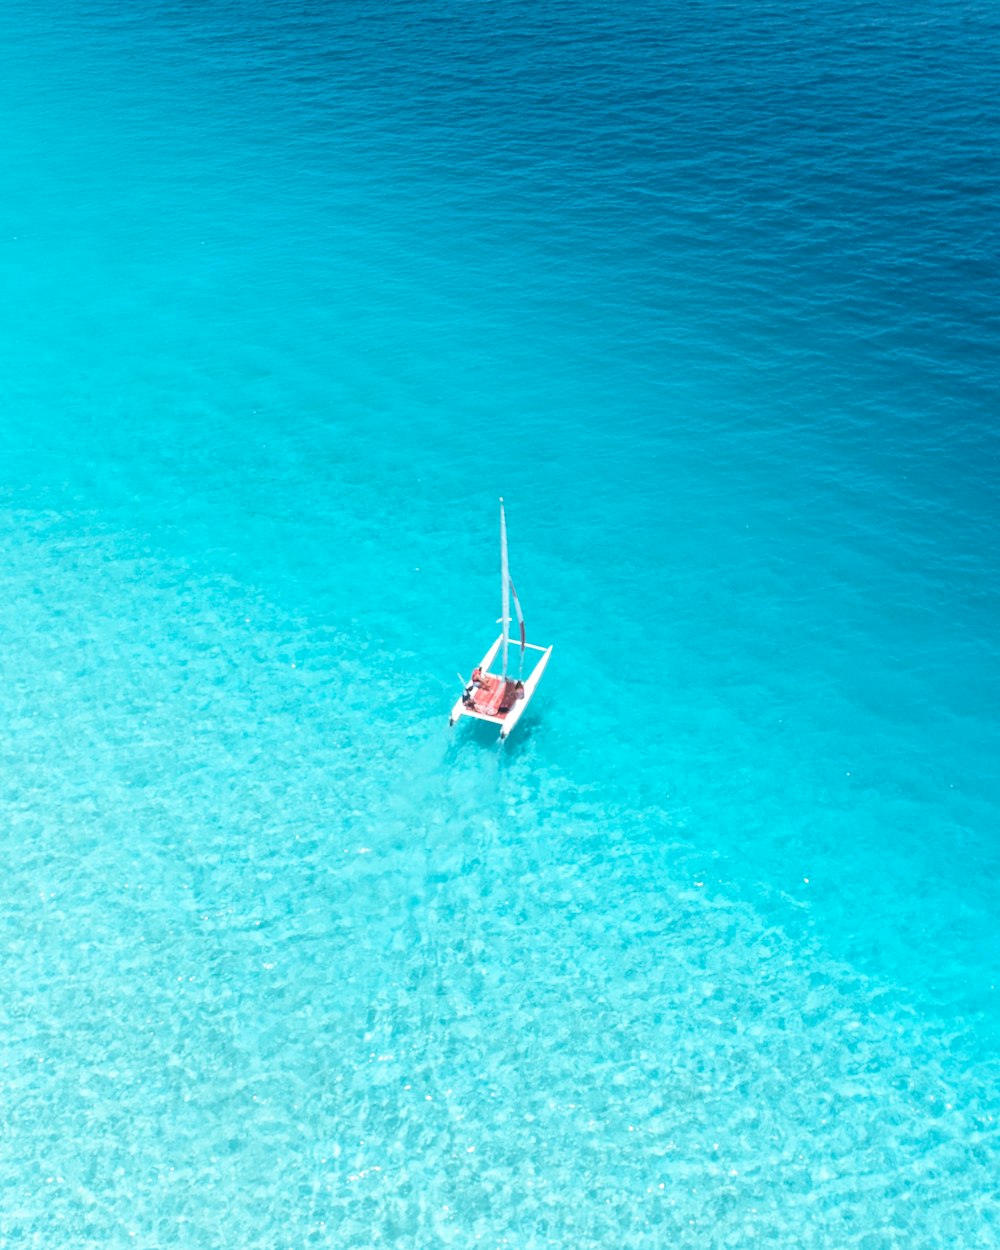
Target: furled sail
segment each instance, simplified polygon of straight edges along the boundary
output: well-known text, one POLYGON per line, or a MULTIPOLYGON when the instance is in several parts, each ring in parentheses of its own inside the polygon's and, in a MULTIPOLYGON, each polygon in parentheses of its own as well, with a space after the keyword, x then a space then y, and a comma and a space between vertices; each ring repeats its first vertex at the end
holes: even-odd
POLYGON ((522 662, 526 645, 526 635, 524 618, 520 603, 513 583, 508 576, 508 582, 513 600, 514 609, 519 626, 520 636, 520 651, 522 662))

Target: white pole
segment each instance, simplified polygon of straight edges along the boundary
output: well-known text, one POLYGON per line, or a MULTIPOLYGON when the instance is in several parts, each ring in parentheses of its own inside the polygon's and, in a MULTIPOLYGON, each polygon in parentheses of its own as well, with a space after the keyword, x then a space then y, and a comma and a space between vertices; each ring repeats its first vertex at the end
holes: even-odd
POLYGON ((502 676, 505 681, 507 677, 508 661, 509 627, 510 614, 509 609, 509 582, 506 525, 503 498, 500 497, 500 530, 501 546, 502 612, 501 616, 502 624, 502 676))

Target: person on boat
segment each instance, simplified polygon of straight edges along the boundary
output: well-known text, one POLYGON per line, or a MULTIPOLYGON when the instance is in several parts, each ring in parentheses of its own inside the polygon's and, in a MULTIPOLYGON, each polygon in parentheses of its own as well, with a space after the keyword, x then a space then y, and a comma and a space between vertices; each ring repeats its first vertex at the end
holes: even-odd
POLYGON ((485 684, 485 679, 480 666, 477 666, 473 671, 469 682, 465 688, 462 698, 466 707, 474 708, 475 702, 475 691, 482 688, 485 684))

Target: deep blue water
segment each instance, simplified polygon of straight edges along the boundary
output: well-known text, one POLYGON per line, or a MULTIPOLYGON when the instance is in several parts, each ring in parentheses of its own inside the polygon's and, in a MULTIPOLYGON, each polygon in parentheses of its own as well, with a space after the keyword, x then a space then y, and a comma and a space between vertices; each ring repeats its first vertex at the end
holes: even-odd
POLYGON ((595 5, 591 3, 106 4, 5 7, 0 95, 0 506, 2 513, 0 844, 0 1242, 14 1246, 346 1247, 993 1246, 1000 1240, 999 648, 1000 16, 987 3, 595 5), (491 642, 497 612, 496 498, 507 498, 512 569, 533 639, 556 646, 537 698, 510 743, 446 720, 459 680, 491 642))

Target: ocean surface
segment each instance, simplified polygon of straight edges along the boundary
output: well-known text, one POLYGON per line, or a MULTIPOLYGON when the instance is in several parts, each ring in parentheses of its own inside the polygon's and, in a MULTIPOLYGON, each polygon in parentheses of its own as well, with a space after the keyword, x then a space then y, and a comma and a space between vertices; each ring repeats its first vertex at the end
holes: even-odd
POLYGON ((582 0, 12 2, 0 9, 0 1112, 0 1245, 41 1250, 511 1247, 622 1250, 755 1246, 873 1250, 1000 1246, 1000 141, 1000 11, 985 0, 598 3, 582 0), (459 683, 496 635, 498 495, 506 498, 512 568, 532 640, 556 646, 536 699, 507 745, 482 725, 447 726, 459 683))

